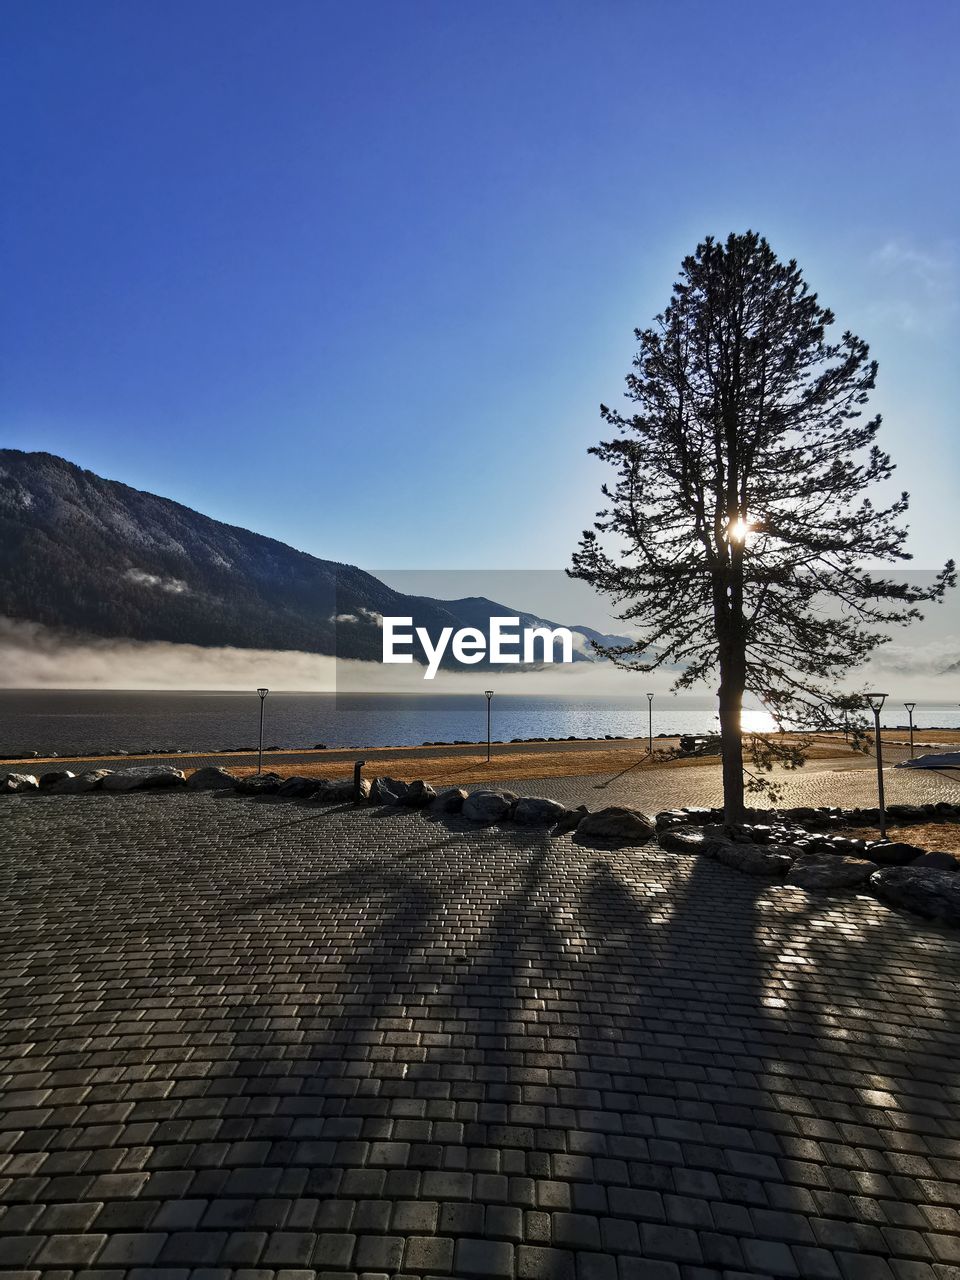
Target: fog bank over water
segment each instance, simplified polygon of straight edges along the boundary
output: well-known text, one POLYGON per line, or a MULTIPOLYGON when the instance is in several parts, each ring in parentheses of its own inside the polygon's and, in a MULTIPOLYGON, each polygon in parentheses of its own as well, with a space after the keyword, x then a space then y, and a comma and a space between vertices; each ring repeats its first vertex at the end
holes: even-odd
MULTIPOLYGON (((424 681, 422 665, 384 667, 379 664, 337 660, 330 656, 303 652, 201 647, 195 645, 68 636, 33 623, 0 618, 0 689, 198 690, 221 691, 253 689, 262 684, 277 691, 332 692, 340 691, 425 694, 478 692, 495 680, 502 693, 585 696, 625 695, 641 689, 666 694, 672 681, 670 673, 645 674, 621 671, 607 664, 576 663, 521 671, 440 671, 434 681, 424 681)), ((889 691, 893 699, 910 698, 947 703, 960 702, 960 671, 944 671, 960 659, 960 635, 943 635, 942 609, 937 628, 925 623, 909 631, 917 642, 908 644, 903 631, 850 680, 851 687, 871 682, 889 691)))

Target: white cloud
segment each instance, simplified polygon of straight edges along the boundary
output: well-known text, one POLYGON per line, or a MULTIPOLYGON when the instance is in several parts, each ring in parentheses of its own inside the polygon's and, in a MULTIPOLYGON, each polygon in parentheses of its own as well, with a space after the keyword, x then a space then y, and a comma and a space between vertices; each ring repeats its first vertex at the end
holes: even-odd
POLYGON ((956 242, 947 241, 934 248, 921 249, 903 240, 891 239, 872 254, 868 260, 877 294, 870 310, 874 317, 890 322, 905 331, 924 333, 935 331, 955 316, 960 308, 960 267, 956 242))
POLYGON ((359 624, 363 622, 371 622, 380 627, 384 624, 382 615, 373 610, 368 609, 364 607, 360 607, 357 613, 342 613, 330 615, 329 621, 338 624, 359 624))
POLYGON ((135 584, 153 589, 159 589, 174 594, 180 594, 191 593, 186 583, 181 580, 172 578, 165 578, 140 569, 132 568, 125 572, 124 577, 135 584))

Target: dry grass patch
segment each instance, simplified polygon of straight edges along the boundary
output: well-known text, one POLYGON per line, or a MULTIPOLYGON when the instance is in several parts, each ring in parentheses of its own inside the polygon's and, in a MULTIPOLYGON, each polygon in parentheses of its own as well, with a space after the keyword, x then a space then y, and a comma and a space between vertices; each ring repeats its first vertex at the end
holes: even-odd
MULTIPOLYGON (((929 851, 940 851, 954 854, 960 859, 960 822, 945 822, 887 826, 887 838, 892 841, 901 841, 929 851)), ((858 827, 843 830, 842 834, 861 839, 878 839, 878 831, 876 827, 858 827)))
MULTIPOLYGON (((523 751, 496 749, 488 764, 484 750, 452 754, 411 756, 402 749, 369 762, 365 768, 365 777, 391 776, 403 781, 423 780, 435 785, 458 785, 462 783, 501 782, 512 780, 626 774, 659 770, 719 768, 719 756, 708 756, 666 760, 656 755, 652 758, 635 747, 606 749, 523 751)), ((273 762, 263 768, 285 777, 295 774, 299 776, 336 779, 352 777, 353 761, 299 760, 292 754, 281 763, 273 762)), ((842 754, 834 748, 816 745, 809 754, 811 759, 836 759, 842 754)), ((230 769, 240 776, 257 772, 253 764, 234 765, 230 769)))

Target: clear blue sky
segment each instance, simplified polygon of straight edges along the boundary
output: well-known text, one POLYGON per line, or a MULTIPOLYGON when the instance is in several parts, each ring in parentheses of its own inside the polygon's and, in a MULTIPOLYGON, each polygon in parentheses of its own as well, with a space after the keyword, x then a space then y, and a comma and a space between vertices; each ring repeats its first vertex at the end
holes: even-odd
POLYGON ((372 567, 561 567, 596 506, 603 469, 583 452, 599 436, 598 402, 617 400, 633 351, 632 332, 665 304, 680 258, 705 234, 755 227, 802 266, 823 300, 871 343, 882 367, 878 399, 902 482, 913 491, 916 565, 927 568, 958 547, 958 61, 960 7, 943 2, 667 3, 656 0, 355 3, 5 0, 2 74, 3 284, 0 395, 0 440, 10 446, 48 449, 98 471, 327 556, 372 567))

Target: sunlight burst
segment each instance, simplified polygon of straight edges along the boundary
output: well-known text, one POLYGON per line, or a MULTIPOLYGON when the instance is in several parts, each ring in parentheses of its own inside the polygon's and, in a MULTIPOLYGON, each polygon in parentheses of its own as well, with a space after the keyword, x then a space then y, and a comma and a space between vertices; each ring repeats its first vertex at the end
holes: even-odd
POLYGON ((737 542, 744 542, 752 527, 751 523, 743 517, 738 517, 729 523, 728 530, 730 540, 737 542))

